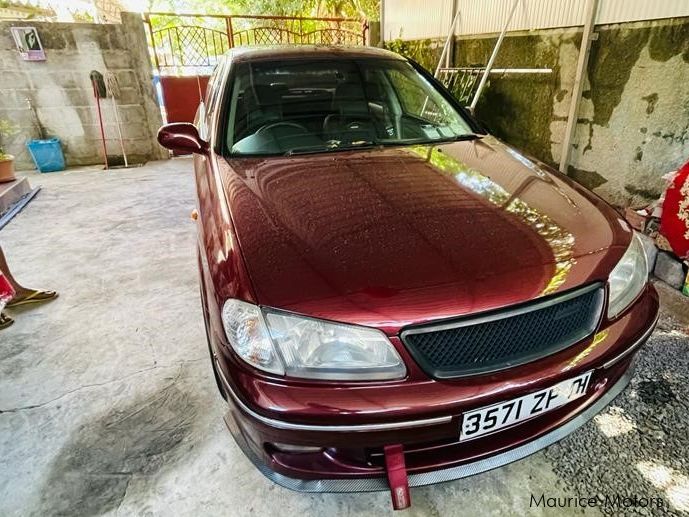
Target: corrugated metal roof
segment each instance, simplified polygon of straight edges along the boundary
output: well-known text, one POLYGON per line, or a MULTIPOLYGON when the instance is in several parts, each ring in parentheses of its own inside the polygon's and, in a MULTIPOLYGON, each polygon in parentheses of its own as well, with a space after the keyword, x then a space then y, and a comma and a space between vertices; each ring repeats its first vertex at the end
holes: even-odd
MULTIPOLYGON (((514 16, 508 30, 528 30, 538 28, 578 25, 583 18, 585 3, 579 0, 524 0, 517 6, 514 16)), ((475 34, 500 32, 508 16, 514 0, 464 0, 460 3, 462 23, 457 27, 457 34, 475 34)))
MULTIPOLYGON (((400 37, 404 40, 445 37, 452 18, 452 0, 385 0, 384 29, 384 39, 395 39, 400 37)), ((508 30, 529 30, 583 25, 587 0, 521 0, 508 30)), ((689 16, 689 0, 600 0, 595 24, 606 24, 689 16)), ((514 0, 457 0, 461 13, 456 33, 462 35, 496 33, 501 31, 514 0)))
POLYGON ((685 16, 689 16, 689 0, 600 0, 597 19, 596 23, 603 24, 677 17, 685 16))
POLYGON ((446 38, 451 23, 452 17, 453 0, 385 0, 385 6, 384 21, 385 25, 383 34, 385 40, 398 39, 410 40, 440 37, 446 38))

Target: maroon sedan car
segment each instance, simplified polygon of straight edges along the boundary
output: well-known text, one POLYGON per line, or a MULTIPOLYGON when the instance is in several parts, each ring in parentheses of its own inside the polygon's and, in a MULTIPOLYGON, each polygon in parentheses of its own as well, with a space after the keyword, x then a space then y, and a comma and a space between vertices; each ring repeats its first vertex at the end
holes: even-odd
POLYGON ((565 176, 490 136, 436 80, 414 62, 376 48, 301 47, 236 49, 223 58, 210 82, 195 124, 171 124, 160 129, 159 142, 168 149, 193 153, 198 197, 198 252, 203 310, 214 371, 220 391, 230 404, 226 422, 239 446, 262 473, 285 487, 309 492, 390 491, 397 509, 409 505, 408 487, 451 480, 482 472, 527 456, 571 433, 607 406, 629 383, 635 354, 653 331, 658 312, 658 296, 649 282, 643 245, 627 224, 609 205, 565 176))

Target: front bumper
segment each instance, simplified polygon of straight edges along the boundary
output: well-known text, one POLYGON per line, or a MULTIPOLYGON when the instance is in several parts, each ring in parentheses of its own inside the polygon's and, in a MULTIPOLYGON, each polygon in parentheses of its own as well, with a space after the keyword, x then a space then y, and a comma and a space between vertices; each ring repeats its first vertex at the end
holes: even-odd
MULTIPOLYGON (((410 488, 455 480, 474 475, 503 466, 531 455, 557 442, 582 426, 605 408, 625 389, 632 377, 631 367, 623 374, 611 388, 594 403, 565 424, 525 444, 495 455, 476 461, 447 468, 425 472, 409 474, 408 481, 410 488)), ((336 479, 300 479, 287 476, 273 470, 255 454, 242 433, 238 429, 230 411, 225 417, 226 423, 240 448, 259 471, 272 481, 288 489, 303 492, 327 492, 331 493, 385 491, 389 490, 387 477, 336 479)))
MULTIPOLYGON (((378 419, 374 422, 361 423, 334 412, 331 417, 314 422, 293 421, 276 412, 257 411, 248 405, 229 381, 219 361, 214 365, 231 405, 225 420, 240 448, 261 472, 276 483, 294 490, 309 492, 349 492, 389 490, 382 447, 392 444, 403 444, 409 486, 420 486, 458 479, 483 472, 523 458, 558 441, 581 426, 607 406, 629 384, 635 353, 650 336, 657 320, 657 297, 651 288, 625 320, 614 323, 605 330, 614 342, 603 350, 594 342, 580 349, 575 358, 569 361, 571 368, 560 369, 559 380, 593 369, 593 374, 588 395, 550 412, 498 433, 462 443, 458 441, 462 412, 467 408, 484 406, 485 402, 471 402, 440 415, 420 413, 406 419, 378 419), (298 452, 282 449, 279 444, 316 447, 313 451, 298 452)), ((467 394, 467 384, 441 383, 440 388, 467 394)), ((501 401, 524 393, 509 394, 495 396, 501 401)), ((537 376, 538 370, 534 369, 527 374, 537 376)), ((546 385, 553 384, 558 380, 545 380, 546 385)), ((533 391, 544 386, 533 384, 533 391)))

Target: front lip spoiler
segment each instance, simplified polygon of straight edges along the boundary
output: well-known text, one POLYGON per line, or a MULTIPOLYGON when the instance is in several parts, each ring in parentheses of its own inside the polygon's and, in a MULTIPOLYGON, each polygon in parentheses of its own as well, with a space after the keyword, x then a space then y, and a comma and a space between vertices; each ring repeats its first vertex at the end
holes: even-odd
MULTIPOLYGON (((503 466, 531 455, 557 442, 581 427, 607 406, 626 388, 632 377, 632 370, 630 367, 614 385, 593 404, 566 423, 534 440, 510 450, 478 461, 449 468, 408 475, 408 482, 410 487, 422 486, 455 480, 474 475, 503 466)), ((240 433, 232 433, 239 447, 259 471, 276 484, 295 491, 318 493, 324 492, 335 493, 390 491, 386 477, 347 479, 329 479, 307 480, 288 477, 272 470, 256 456, 240 433)))

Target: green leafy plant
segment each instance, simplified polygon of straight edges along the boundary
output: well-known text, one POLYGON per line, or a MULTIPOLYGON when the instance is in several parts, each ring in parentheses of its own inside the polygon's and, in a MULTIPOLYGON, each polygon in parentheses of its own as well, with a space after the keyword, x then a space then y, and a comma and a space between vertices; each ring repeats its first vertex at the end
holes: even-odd
POLYGON ((403 40, 399 38, 394 40, 386 41, 385 46, 387 49, 414 60, 426 69, 432 72, 436 67, 440 52, 442 43, 429 39, 417 40, 403 40))
POLYGON ((2 146, 2 142, 6 137, 11 136, 17 133, 18 129, 15 124, 10 121, 6 119, 0 119, 0 160, 5 160, 11 157, 11 155, 7 154, 2 146))
POLYGON ((282 0, 278 2, 274 0, 148 0, 148 11, 171 12, 169 11, 198 13, 209 12, 221 12, 225 14, 246 15, 255 15, 260 14, 277 16, 334 17, 348 17, 372 20, 379 20, 380 6, 379 0, 282 0))

